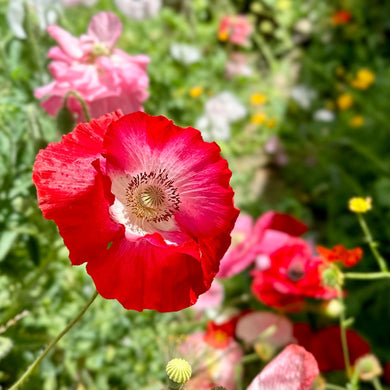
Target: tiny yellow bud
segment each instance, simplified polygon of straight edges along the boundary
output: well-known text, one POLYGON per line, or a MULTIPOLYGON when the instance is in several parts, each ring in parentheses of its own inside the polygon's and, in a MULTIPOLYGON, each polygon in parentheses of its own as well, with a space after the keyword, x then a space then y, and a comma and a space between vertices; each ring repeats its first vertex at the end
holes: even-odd
POLYGON ((365 213, 370 210, 371 210, 372 206, 372 199, 369 197, 364 198, 360 197, 354 197, 349 200, 349 210, 356 213, 365 213))
POLYGON ((178 358, 174 358, 167 363, 166 369, 166 373, 169 379, 176 384, 178 389, 190 379, 192 373, 192 369, 190 364, 186 360, 178 358))
POLYGON ((266 121, 267 117, 265 113, 257 113, 253 115, 250 120, 252 124, 258 125, 262 124, 266 121))
POLYGON ((252 94, 250 98, 250 101, 252 105, 261 105, 267 102, 267 98, 264 94, 258 93, 254 93, 256 94, 252 94))
POLYGON ((340 95, 337 100, 337 104, 340 110, 346 110, 350 108, 353 104, 353 99, 351 95, 347 93, 340 95))
POLYGON ((192 98, 197 98, 202 95, 203 91, 204 91, 203 87, 199 86, 195 86, 190 89, 189 93, 192 98))
POLYGON ((328 317, 335 318, 339 318, 340 314, 344 311, 344 306, 340 301, 339 299, 332 299, 329 301, 324 303, 324 312, 328 317))
POLYGON ((355 128, 363 126, 365 121, 364 117, 359 115, 356 115, 350 119, 349 124, 351 127, 355 127, 355 128))
POLYGON ((269 361, 275 355, 276 349, 272 344, 265 342, 258 342, 260 343, 255 343, 254 347, 255 353, 259 356, 261 360, 265 361, 269 361))

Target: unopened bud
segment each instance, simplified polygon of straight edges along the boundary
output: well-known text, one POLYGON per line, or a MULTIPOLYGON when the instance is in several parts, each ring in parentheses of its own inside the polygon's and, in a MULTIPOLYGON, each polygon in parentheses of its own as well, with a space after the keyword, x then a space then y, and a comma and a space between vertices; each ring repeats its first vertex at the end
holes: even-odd
POLYGON ((169 389, 176 390, 181 389, 184 384, 190 379, 192 373, 192 369, 190 364, 186 360, 178 358, 174 358, 167 363, 166 369, 166 373, 169 379, 169 389))
POLYGON ((366 354, 356 360, 355 365, 355 369, 359 378, 364 381, 370 381, 376 377, 382 375, 383 371, 379 361, 376 356, 370 354, 366 354))

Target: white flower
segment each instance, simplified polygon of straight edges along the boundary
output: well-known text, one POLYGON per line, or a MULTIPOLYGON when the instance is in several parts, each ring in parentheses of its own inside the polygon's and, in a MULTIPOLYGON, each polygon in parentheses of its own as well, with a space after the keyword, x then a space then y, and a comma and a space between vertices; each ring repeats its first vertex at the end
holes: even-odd
POLYGON ((116 7, 126 16, 131 19, 137 20, 141 20, 154 17, 158 14, 162 5, 162 0, 114 0, 116 7))
POLYGON ((228 91, 224 91, 214 96, 207 101, 205 105, 205 114, 199 118, 196 123, 196 127, 201 131, 203 136, 206 141, 210 141, 219 140, 226 141, 231 137, 230 123, 237 121, 245 117, 247 113, 245 106, 241 104, 235 96, 235 95, 228 91))
POLYGON ((70 7, 75 6, 79 4, 82 4, 86 6, 90 7, 96 4, 98 0, 61 0, 62 4, 66 7, 70 7))
POLYGON ((304 85, 300 85, 293 87, 290 93, 290 97, 304 109, 308 109, 311 105, 312 101, 316 98, 317 95, 315 91, 304 85))
POLYGON ((173 58, 178 61, 186 65, 190 65, 194 63, 199 62, 201 55, 200 50, 195 46, 183 43, 173 43, 170 47, 170 53, 173 58))
POLYGON ((205 111, 207 116, 212 117, 217 117, 225 120, 228 122, 234 122, 244 118, 247 114, 247 110, 245 106, 241 104, 234 94, 228 91, 224 91, 214 96, 207 101, 205 105, 205 111))
POLYGON ((200 117, 196 122, 195 127, 200 130, 205 141, 210 142, 215 140, 219 140, 226 141, 231 137, 231 131, 229 123, 226 119, 217 116, 211 117, 204 115, 200 117))
POLYGON ((331 111, 326 109, 320 109, 316 111, 313 116, 314 120, 322 122, 333 122, 335 118, 335 116, 334 112, 331 111))
MULTIPOLYGON (((46 30, 47 26, 56 22, 57 16, 62 10, 61 4, 56 0, 26 0, 26 5, 29 9, 29 11, 35 13, 41 30, 46 30)), ((23 0, 13 0, 8 2, 7 17, 7 21, 11 30, 16 37, 20 39, 25 39, 27 35, 24 29, 23 25, 25 17, 25 5, 23 0)))

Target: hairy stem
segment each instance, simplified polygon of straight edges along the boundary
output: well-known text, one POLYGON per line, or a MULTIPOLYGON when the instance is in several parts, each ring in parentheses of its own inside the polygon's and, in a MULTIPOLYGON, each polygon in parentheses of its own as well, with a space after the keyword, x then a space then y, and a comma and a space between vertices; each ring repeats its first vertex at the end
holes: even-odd
POLYGON ((52 340, 46 348, 28 368, 25 372, 8 390, 14 390, 19 389, 22 384, 31 374, 34 370, 40 363, 43 359, 53 348, 64 335, 77 323, 91 305, 98 295, 96 290, 90 299, 83 308, 77 315, 64 329, 56 338, 52 340))

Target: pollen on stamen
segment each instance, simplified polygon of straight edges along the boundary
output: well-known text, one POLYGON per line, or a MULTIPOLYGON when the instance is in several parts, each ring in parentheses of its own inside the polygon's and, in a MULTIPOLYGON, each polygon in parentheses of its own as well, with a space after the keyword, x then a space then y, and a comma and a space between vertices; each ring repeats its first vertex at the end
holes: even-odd
POLYGON ((129 207, 131 213, 143 221, 152 222, 156 223, 169 220, 175 212, 179 210, 180 199, 175 186, 173 180, 170 180, 165 170, 160 170, 158 173, 154 172, 143 172, 133 176, 126 191, 127 206, 129 207))

